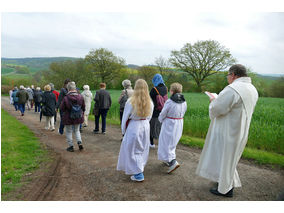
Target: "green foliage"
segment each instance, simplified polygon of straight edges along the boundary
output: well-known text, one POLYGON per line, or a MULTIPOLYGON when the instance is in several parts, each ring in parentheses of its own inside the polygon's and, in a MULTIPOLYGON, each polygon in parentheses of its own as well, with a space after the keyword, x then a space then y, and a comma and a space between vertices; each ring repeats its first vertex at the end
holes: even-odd
POLYGON ((91 65, 91 68, 95 75, 95 76, 101 80, 101 82, 106 82, 118 76, 119 75, 119 71, 124 68, 125 64, 125 60, 120 57, 116 56, 110 51, 104 48, 99 48, 101 49, 92 50, 86 55, 85 59, 88 64, 91 65))
POLYGON ((273 83, 270 88, 270 96, 273 97, 279 97, 284 98, 284 77, 282 77, 280 78, 273 83))
POLYGON ((138 75, 145 80, 148 84, 149 85, 153 84, 152 83, 152 79, 156 73, 157 74, 159 72, 157 68, 152 66, 142 66, 140 67, 139 67, 138 71, 138 75))
POLYGON ((39 141, 29 129, 15 118, 2 109, 1 112, 2 119, 1 122, 1 161, 1 192, 2 198, 10 191, 18 187, 21 180, 26 174, 31 172, 35 169, 38 168, 41 162, 47 159, 46 151, 41 149, 39 141))
POLYGON ((204 41, 199 41, 193 44, 187 43, 183 46, 180 51, 171 51, 171 55, 170 62, 173 66, 187 73, 192 76, 198 87, 201 92, 201 83, 209 76, 215 74, 219 71, 225 70, 229 66, 235 63, 236 59, 233 58, 229 50, 219 44, 219 42, 212 40, 208 40, 204 41))

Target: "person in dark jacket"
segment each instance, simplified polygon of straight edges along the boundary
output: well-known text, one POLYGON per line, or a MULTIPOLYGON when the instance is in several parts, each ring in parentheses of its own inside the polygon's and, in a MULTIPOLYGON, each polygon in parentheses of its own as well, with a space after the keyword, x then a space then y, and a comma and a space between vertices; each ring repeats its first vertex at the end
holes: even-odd
MULTIPOLYGON (((72 81, 70 79, 66 79, 64 82, 64 84, 63 88, 61 88, 60 92, 56 106, 56 110, 57 112, 59 108, 63 99, 66 95, 68 93, 67 88, 67 84, 72 81)), ((62 117, 63 115, 61 111, 60 112, 60 120, 61 118, 60 122, 59 131, 58 129, 59 134, 63 135, 64 131, 64 126, 62 121, 62 117)))
POLYGON ((157 104, 156 97, 158 94, 158 93, 162 96, 163 96, 167 95, 168 91, 166 86, 165 85, 162 76, 159 74, 157 74, 153 77, 152 82, 154 86, 151 90, 150 92, 150 96, 154 104, 154 108, 152 117, 150 121, 150 147, 153 148, 155 147, 154 140, 154 138, 158 140, 161 128, 161 124, 158 119, 159 116, 161 111, 157 109, 157 104))
POLYGON ((24 116, 25 109, 25 105, 29 98, 29 96, 27 92, 25 90, 23 85, 20 85, 20 90, 16 93, 16 97, 18 97, 18 103, 19 109, 21 113, 22 116, 24 116))
POLYGON ((42 93, 40 87, 37 87, 34 92, 34 98, 33 98, 35 105, 35 112, 39 112, 39 114, 41 109, 42 93))
POLYGON ((73 152, 74 150, 72 138, 72 132, 74 131, 77 142, 80 151, 81 150, 83 149, 82 141, 80 131, 80 126, 84 121, 84 117, 85 105, 83 96, 79 93, 77 91, 75 82, 69 82, 67 85, 68 92, 66 96, 64 97, 62 102, 60 106, 60 110, 63 114, 62 119, 62 121, 66 128, 66 134, 67 142, 69 146, 66 151, 73 152), (74 106, 78 107, 81 109, 76 112, 80 112, 81 116, 74 118, 71 117, 74 106))
MULTIPOLYGON (((56 98, 56 102, 58 102, 59 92, 55 90, 54 85, 53 83, 49 83, 49 84, 51 87, 51 91, 54 95, 55 93, 56 98)), ((57 117, 57 111, 55 111, 54 122, 56 125, 57 117)))
POLYGON ((14 106, 16 111, 18 110, 18 97, 16 97, 17 91, 18 93, 18 88, 16 87, 14 87, 14 89, 12 93, 13 103, 14 106))
POLYGON ((42 102, 41 100, 42 108, 42 113, 45 117, 46 115, 46 122, 45 129, 48 130, 51 128, 51 132, 55 130, 54 123, 54 119, 56 103, 56 99, 55 95, 51 92, 51 88, 50 85, 46 85, 44 88, 44 92, 42 96, 42 102))
POLYGON ((110 95, 108 91, 106 91, 106 84, 104 83, 100 83, 100 90, 96 91, 96 94, 94 99, 95 103, 95 114, 95 129, 92 131, 96 134, 100 133, 99 132, 99 121, 101 115, 102 121, 102 134, 105 134, 106 130, 106 119, 107 113, 112 103, 110 95))

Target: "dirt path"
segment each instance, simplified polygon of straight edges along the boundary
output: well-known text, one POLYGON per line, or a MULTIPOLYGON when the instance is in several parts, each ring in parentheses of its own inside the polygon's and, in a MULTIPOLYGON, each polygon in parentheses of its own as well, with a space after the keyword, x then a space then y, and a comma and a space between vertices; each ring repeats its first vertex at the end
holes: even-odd
POLYGON ((280 192, 284 190, 284 170, 267 168, 263 166, 258 166, 242 159, 238 166, 238 170, 242 183, 243 187, 235 189, 233 198, 224 198, 215 196, 208 192, 213 183, 194 174, 199 160, 200 150, 190 148, 180 145, 177 148, 177 159, 182 166, 170 175, 166 173, 167 168, 161 164, 157 159, 157 149, 151 149, 150 151, 148 163, 145 168, 145 181, 142 183, 137 183, 131 182, 129 176, 115 170, 121 142, 121 133, 118 127, 107 125, 107 135, 95 135, 91 132, 94 128, 94 122, 90 122, 89 127, 85 128, 82 134, 82 139, 85 150, 80 153, 75 145, 75 152, 71 153, 66 151, 67 144, 65 135, 62 136, 57 133, 58 123, 55 132, 51 132, 44 129, 45 117, 40 124, 39 115, 31 111, 26 111, 24 118, 10 105, 7 97, 2 97, 2 107, 12 115, 31 129, 40 140, 44 147, 50 150, 53 161, 45 164, 40 169, 29 176, 32 181, 28 184, 26 184, 17 192, 22 194, 24 198, 18 198, 14 193, 11 197, 12 200, 18 199, 31 200, 89 200, 118 201, 131 200, 152 201, 156 200, 173 201, 226 200, 276 200, 280 192))

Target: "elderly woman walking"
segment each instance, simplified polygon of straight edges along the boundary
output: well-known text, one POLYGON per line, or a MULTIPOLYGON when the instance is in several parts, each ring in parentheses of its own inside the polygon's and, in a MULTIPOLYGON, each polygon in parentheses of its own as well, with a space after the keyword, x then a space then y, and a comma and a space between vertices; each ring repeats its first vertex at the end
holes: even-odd
POLYGON ((144 176, 143 171, 148 159, 149 152, 150 136, 150 128, 149 121, 151 118, 153 110, 153 104, 149 95, 148 86, 145 80, 141 79, 138 79, 135 84, 134 92, 131 98, 126 102, 121 125, 122 133, 124 135, 122 143, 120 149, 117 166, 117 170, 121 170, 125 172, 126 175, 132 175, 131 180, 140 182, 144 180, 144 176))
POLYGON ((85 105, 84 120, 83 127, 87 127, 88 125, 88 117, 90 113, 91 105, 91 104, 93 97, 92 93, 89 89, 89 86, 88 85, 84 85, 83 88, 84 90, 81 95, 82 95, 84 99, 85 105))
POLYGON ((65 97, 64 97, 60 106, 60 110, 63 114, 62 119, 63 124, 66 128, 66 134, 67 142, 69 146, 66 150, 70 152, 74 152, 74 150, 72 138, 72 132, 74 131, 77 142, 80 151, 81 150, 83 149, 82 141, 80 131, 80 124, 84 123, 84 119, 83 115, 85 110, 85 105, 83 96, 77 92, 76 86, 75 82, 69 82, 67 85, 68 92, 65 97))
POLYGON ((162 76, 159 74, 157 74, 153 77, 152 82, 154 86, 151 90, 150 92, 150 96, 154 104, 154 109, 152 118, 150 121, 150 147, 153 148, 155 147, 154 140, 154 138, 158 140, 161 128, 161 124, 158 119, 160 113, 163 107, 161 104, 163 103, 161 102, 157 102, 157 96, 161 96, 160 97, 164 103, 168 98, 167 95, 167 89, 166 84, 165 86, 162 76))
POLYGON ((55 95, 51 92, 51 88, 50 85, 46 85, 45 87, 44 85, 44 92, 42 96, 42 102, 41 100, 42 108, 42 112, 43 116, 46 116, 46 122, 45 129, 48 130, 51 128, 51 132, 55 130, 54 123, 54 119, 56 103, 56 99, 55 95))
POLYGON ((118 102, 120 105, 120 121, 122 121, 123 113, 125 105, 129 97, 130 98, 132 96, 133 92, 133 90, 131 86, 131 81, 127 79, 123 81, 122 80, 122 85, 124 88, 121 93, 120 98, 119 96, 118 102))

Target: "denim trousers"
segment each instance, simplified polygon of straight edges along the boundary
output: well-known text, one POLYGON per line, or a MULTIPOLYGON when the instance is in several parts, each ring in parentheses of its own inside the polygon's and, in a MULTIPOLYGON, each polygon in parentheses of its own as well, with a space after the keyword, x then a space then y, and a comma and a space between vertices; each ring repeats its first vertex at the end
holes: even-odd
POLYGON ((35 102, 35 112, 40 112, 41 109, 40 102, 35 102))
POLYGON ((18 104, 19 108, 19 110, 20 110, 23 115, 25 111, 25 104, 18 104))
POLYGON ((14 106, 16 111, 18 110, 19 106, 18 107, 18 102, 14 102, 14 106))
POLYGON ((106 130, 106 118, 108 110, 109 109, 99 109, 99 113, 98 116, 95 116, 95 131, 99 131, 99 120, 101 116, 102 119, 102 132, 105 132, 106 130))
POLYGON ((69 146, 73 146, 72 132, 74 131, 75 136, 78 144, 81 144, 82 143, 80 131, 80 124, 77 124, 73 125, 65 125, 65 129, 67 142, 69 146))

